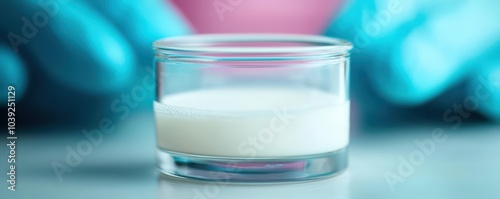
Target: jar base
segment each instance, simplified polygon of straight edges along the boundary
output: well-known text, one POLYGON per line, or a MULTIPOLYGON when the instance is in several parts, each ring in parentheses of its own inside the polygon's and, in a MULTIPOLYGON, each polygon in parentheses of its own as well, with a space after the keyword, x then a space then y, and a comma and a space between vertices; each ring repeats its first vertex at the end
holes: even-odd
POLYGON ((220 181, 234 183, 271 182, 283 182, 311 180, 333 176, 340 173, 347 168, 347 150, 344 148, 331 152, 313 155, 297 156, 293 157, 261 158, 249 158, 227 157, 209 156, 193 155, 169 151, 158 147, 157 152, 157 165, 160 171, 165 174, 176 177, 185 178, 208 181, 220 181))

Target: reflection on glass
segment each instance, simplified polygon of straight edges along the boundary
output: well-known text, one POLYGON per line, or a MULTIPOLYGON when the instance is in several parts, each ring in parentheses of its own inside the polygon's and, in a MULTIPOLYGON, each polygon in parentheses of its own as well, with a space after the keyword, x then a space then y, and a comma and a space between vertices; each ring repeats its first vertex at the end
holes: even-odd
POLYGON ((217 181, 204 181, 184 180, 163 175, 159 175, 158 180, 158 199, 248 199, 273 199, 286 197, 288 199, 292 198, 301 199, 324 198, 346 199, 349 198, 349 187, 350 177, 349 170, 335 177, 322 180, 300 183, 280 183, 254 184, 230 183, 222 178, 217 181))

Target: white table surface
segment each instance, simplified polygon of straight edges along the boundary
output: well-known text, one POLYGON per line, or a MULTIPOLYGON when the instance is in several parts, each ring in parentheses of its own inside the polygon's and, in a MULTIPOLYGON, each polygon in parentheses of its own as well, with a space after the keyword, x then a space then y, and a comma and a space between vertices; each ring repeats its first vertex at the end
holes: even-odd
MULTIPOLYGON (((52 199, 65 198, 138 198, 142 199, 155 198, 181 199, 246 198, 408 198, 500 198, 500 126, 491 124, 482 124, 464 125, 455 131, 445 125, 420 125, 372 130, 362 130, 354 128, 352 132, 349 156, 349 167, 347 171, 335 177, 324 180, 302 183, 250 185, 238 185, 179 180, 163 177, 156 171, 154 156, 154 124, 150 114, 134 116, 121 123, 113 134, 105 135, 102 144, 94 148, 89 156, 84 157, 81 164, 73 168, 72 172, 63 174, 63 181, 59 182, 51 166, 52 161, 64 162, 66 145, 74 148, 77 143, 86 138, 75 130, 76 136, 71 137, 63 134, 64 130, 42 130, 34 129, 28 130, 40 134, 50 132, 51 136, 19 136, 17 143, 17 192, 7 191, 7 184, 5 180, 0 181, 0 199, 31 198, 48 198, 52 199), (445 142, 437 144, 434 152, 426 156, 422 164, 415 167, 413 172, 392 190, 383 175, 387 172, 397 173, 400 157, 406 158, 418 148, 413 141, 431 138, 431 133, 434 128, 444 128, 447 138, 445 142)), ((7 171, 5 143, 2 143, 0 169, 7 171)))

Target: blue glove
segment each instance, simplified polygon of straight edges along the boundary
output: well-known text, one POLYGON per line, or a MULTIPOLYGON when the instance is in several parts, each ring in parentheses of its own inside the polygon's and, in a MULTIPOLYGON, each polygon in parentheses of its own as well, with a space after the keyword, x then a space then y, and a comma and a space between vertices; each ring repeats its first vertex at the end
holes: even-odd
POLYGON ((0 45, 0 61, 1 65, 0 70, 0 85, 3 90, 0 94, 0 102, 5 102, 8 100, 7 93, 7 87, 10 85, 16 85, 16 97, 20 97, 24 94, 27 83, 27 79, 26 70, 21 60, 10 48, 5 45, 0 45))
MULTIPOLYGON (((0 1, 0 34, 4 35, 1 40, 0 51, 0 61, 7 65, 0 68, 0 88, 5 88, 9 85, 14 85, 18 91, 30 95, 26 100, 31 105, 38 107, 45 107, 50 106, 60 109, 65 109, 80 103, 89 103, 88 99, 98 96, 110 97, 125 92, 136 82, 142 80, 145 66, 151 66, 152 60, 152 52, 151 45, 154 40, 165 37, 189 33, 187 26, 168 4, 160 0, 101 1, 63 0, 24 0, 22 1, 0 1), (87 98, 82 101, 81 97, 87 98)), ((1 97, 0 102, 6 101, 6 97, 1 97)), ((18 95, 18 101, 23 96, 18 95)))
MULTIPOLYGON (((351 40, 355 46, 352 52, 353 66, 353 96, 363 96, 367 91, 366 87, 356 85, 364 76, 368 77, 364 86, 368 85, 385 101, 398 106, 409 107, 425 104, 444 97, 449 102, 446 106, 453 107, 454 103, 460 104, 467 103, 466 97, 477 95, 473 89, 464 89, 463 84, 473 87, 478 84, 478 79, 482 75, 487 75, 490 71, 499 70, 500 40, 500 23, 496 20, 500 18, 500 2, 484 0, 461 0, 457 1, 443 0, 434 1, 394 0, 378 0, 374 1, 349 1, 337 19, 333 21, 325 34, 332 36, 341 37, 351 40)), ((495 120, 500 120, 500 101, 498 97, 499 87, 494 85, 494 80, 488 76, 481 84, 491 89, 484 91, 492 95, 487 99, 479 101, 479 108, 468 104, 470 111, 478 109, 495 120)), ((367 100, 359 103, 366 104, 372 103, 367 100)))

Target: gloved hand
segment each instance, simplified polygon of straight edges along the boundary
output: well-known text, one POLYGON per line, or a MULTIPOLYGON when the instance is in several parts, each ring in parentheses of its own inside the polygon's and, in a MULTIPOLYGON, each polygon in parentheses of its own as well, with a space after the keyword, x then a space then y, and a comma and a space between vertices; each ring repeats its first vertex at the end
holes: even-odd
POLYGON ((500 24, 498 20, 500 16, 500 2, 484 0, 461 0, 457 1, 445 0, 432 1, 428 0, 392 0, 358 1, 347 1, 345 7, 331 24, 326 32, 328 36, 342 37, 352 41, 354 45, 352 52, 352 90, 354 98, 361 100, 360 104, 383 115, 384 110, 374 108, 379 101, 365 95, 373 89, 383 100, 402 107, 408 107, 426 104, 434 107, 439 106, 444 112, 440 116, 445 121, 454 122, 467 118, 470 113, 478 110, 492 119, 500 122, 500 24))
POLYGON ((109 110, 109 102, 120 93, 124 93, 146 74, 144 67, 151 66, 153 53, 151 47, 153 41, 160 38, 189 33, 188 28, 172 7, 162 0, 103 1, 95 0, 23 0, 21 1, 0 1, 0 33, 2 37, 0 45, 0 88, 4 89, 0 94, 0 102, 5 102, 7 93, 6 89, 8 85, 15 85, 17 93, 16 100, 22 100, 28 107, 62 114, 88 112, 88 104, 102 103, 106 110, 109 110), (101 97, 109 97, 109 101, 97 100, 101 97))

